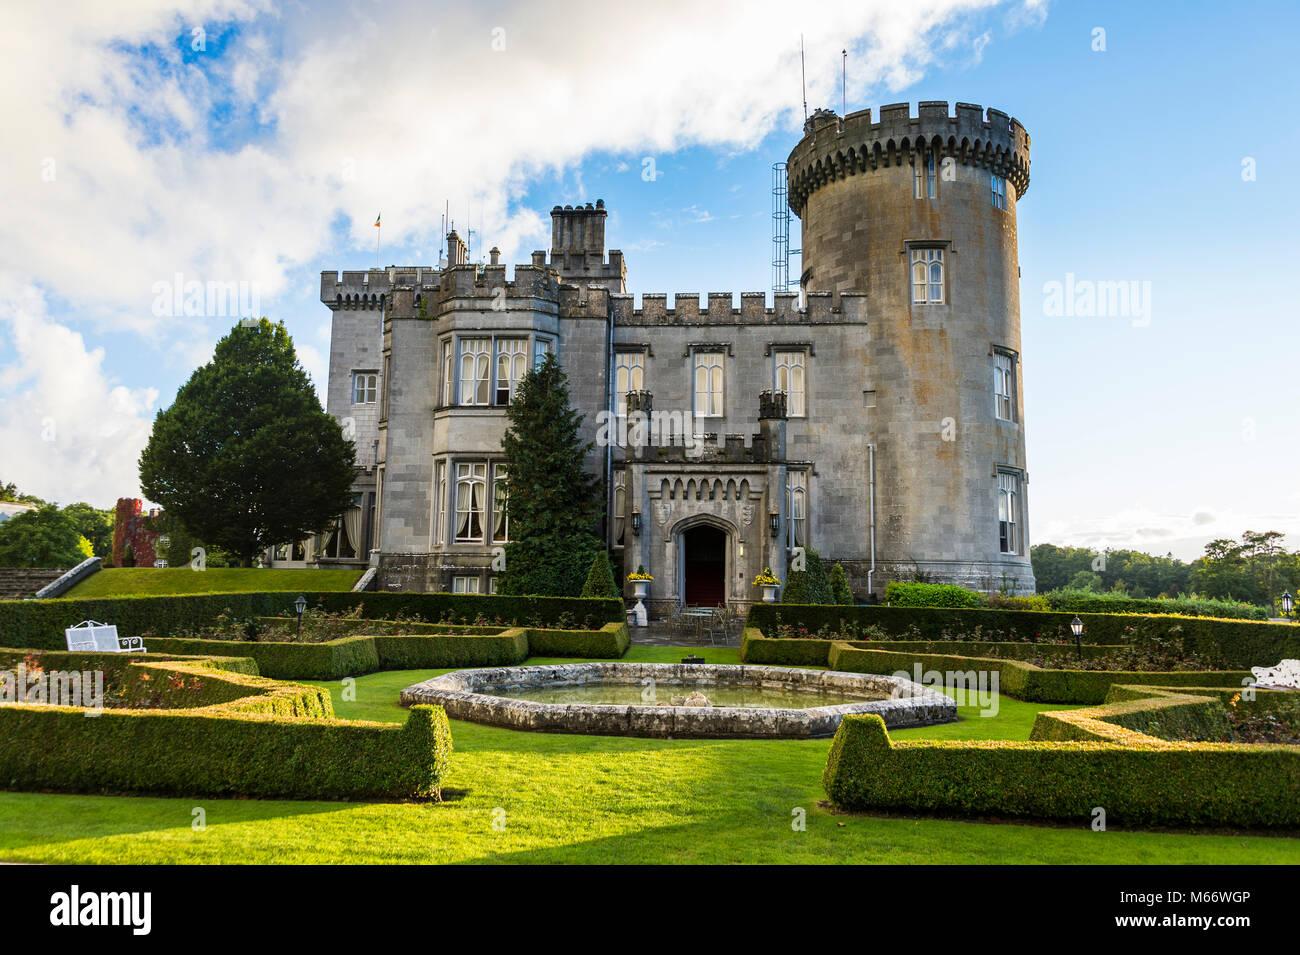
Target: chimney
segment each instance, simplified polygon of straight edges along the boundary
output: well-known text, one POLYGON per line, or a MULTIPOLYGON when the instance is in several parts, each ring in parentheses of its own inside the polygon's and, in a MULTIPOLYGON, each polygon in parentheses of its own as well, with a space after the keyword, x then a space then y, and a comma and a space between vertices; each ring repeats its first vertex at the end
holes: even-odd
POLYGON ((453 267, 466 264, 467 260, 467 247, 454 229, 447 237, 447 267, 453 267))
POLYGON ((500 249, 494 246, 490 251, 489 255, 490 257, 490 264, 493 266, 499 265, 500 249))
POLYGON ((593 253, 603 259, 605 250, 605 225, 607 213, 603 199, 577 207, 556 205, 552 210, 552 245, 551 254, 553 258, 568 253, 593 253))

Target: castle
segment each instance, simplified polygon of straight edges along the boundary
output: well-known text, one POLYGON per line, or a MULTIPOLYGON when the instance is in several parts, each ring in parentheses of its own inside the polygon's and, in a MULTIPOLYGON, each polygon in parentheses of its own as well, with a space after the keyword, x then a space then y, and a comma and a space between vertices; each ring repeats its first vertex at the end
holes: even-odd
POLYGON ((275 564, 376 565, 381 589, 491 593, 495 586, 494 556, 510 536, 500 444, 513 391, 528 367, 553 351, 568 372, 573 406, 585 416, 589 471, 605 479, 607 542, 624 574, 642 565, 652 574, 651 611, 670 604, 744 604, 757 598, 752 579, 767 566, 785 580, 793 558, 808 546, 846 568, 857 600, 881 596, 888 579, 928 579, 988 590, 1034 592, 1027 528, 1027 476, 1021 387, 1016 208, 1029 184, 1029 136, 1007 113, 961 103, 927 102, 849 113, 815 112, 788 158, 788 204, 803 226, 800 293, 732 293, 642 295, 640 308, 626 291, 624 256, 606 248, 604 202, 552 209, 552 248, 508 273, 494 248, 486 265, 472 264, 456 231, 448 235, 446 266, 322 273, 321 300, 333 312, 327 406, 357 443, 356 505, 327 536, 277 552, 275 564))

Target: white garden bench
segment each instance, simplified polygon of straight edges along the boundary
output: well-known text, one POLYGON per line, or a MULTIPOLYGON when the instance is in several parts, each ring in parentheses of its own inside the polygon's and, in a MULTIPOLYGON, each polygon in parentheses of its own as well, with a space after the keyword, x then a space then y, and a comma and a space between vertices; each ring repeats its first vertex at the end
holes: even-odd
POLYGON ((1283 659, 1276 667, 1252 667, 1251 670, 1256 680, 1257 685, 1266 687, 1287 688, 1300 688, 1300 660, 1292 659, 1283 659))
POLYGON ((65 630, 68 651, 91 652, 147 652, 142 637, 119 637, 116 626, 87 620, 65 630))

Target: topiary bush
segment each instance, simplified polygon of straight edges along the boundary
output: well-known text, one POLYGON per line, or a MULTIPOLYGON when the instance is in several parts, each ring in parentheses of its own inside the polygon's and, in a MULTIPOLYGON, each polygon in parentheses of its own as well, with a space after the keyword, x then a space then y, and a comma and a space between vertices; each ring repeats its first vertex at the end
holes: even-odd
POLYGON ((794 603, 828 605, 835 603, 831 580, 817 551, 811 547, 804 550, 805 570, 790 572, 781 595, 781 603, 794 603))
POLYGON ((621 598, 621 593, 615 583, 611 563, 606 552, 602 551, 594 557, 585 583, 580 594, 581 598, 621 598))

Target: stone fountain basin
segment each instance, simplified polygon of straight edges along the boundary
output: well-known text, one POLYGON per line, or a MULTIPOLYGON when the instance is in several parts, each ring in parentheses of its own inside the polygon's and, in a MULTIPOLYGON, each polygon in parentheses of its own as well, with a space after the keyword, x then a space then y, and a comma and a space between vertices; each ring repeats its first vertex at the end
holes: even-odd
POLYGON ((891 729, 957 720, 956 702, 943 693, 899 677, 754 665, 672 664, 597 662, 542 666, 528 666, 461 670, 406 687, 399 698, 404 706, 420 703, 441 705, 452 719, 528 731, 668 738, 814 738, 832 736, 846 714, 877 713, 891 729), (596 685, 648 686, 651 680, 659 700, 716 687, 751 687, 794 692, 823 692, 862 697, 861 701, 803 708, 591 703, 548 703, 493 695, 497 692, 596 685))

